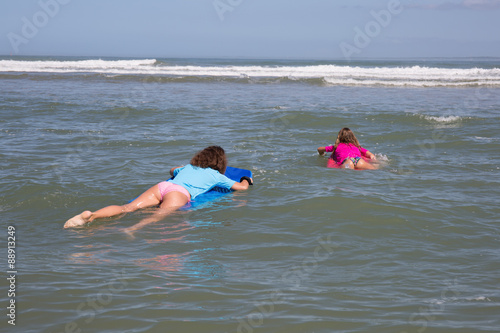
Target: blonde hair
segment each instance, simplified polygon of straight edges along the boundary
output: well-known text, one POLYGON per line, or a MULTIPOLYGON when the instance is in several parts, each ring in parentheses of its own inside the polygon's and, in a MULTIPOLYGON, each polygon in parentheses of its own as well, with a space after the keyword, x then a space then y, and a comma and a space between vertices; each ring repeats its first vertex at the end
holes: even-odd
POLYGON ((358 149, 360 146, 359 142, 353 132, 348 128, 342 128, 339 132, 335 142, 333 151, 334 153, 340 143, 351 144, 355 145, 358 149))

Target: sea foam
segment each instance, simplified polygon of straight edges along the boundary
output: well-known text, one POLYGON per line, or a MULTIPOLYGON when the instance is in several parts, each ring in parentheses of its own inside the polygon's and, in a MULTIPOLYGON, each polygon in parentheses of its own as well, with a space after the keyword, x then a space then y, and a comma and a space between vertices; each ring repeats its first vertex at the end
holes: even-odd
MULTIPOLYGON (((282 65, 175 65, 154 59, 120 60, 108 60, 96 59, 94 60, 66 61, 56 61, 52 60, 40 61, 0 60, 0 72, 65 73, 89 73, 127 75, 153 75, 183 77, 204 77, 249 79, 268 78, 286 78, 290 80, 302 80, 319 79, 326 85, 381 86, 404 87, 445 87, 490 86, 500 86, 500 68, 485 69, 481 68, 445 68, 418 66, 394 67, 368 67, 341 65, 282 65)), ((252 84, 258 82, 258 80, 251 80, 252 84)))

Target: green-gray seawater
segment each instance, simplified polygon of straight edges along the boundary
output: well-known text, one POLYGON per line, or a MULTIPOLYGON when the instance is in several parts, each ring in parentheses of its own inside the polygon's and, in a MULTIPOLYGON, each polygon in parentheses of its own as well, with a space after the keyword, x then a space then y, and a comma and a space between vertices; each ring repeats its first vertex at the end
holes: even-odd
MULTIPOLYGON (((500 85, 493 83, 455 85, 453 75, 431 85, 419 76, 396 84, 362 80, 333 83, 326 78, 269 75, 277 67, 294 68, 329 64, 258 61, 163 60, 150 63, 153 69, 168 65, 209 67, 252 66, 268 71, 268 75, 189 74, 135 73, 127 66, 121 74, 100 69, 60 72, 31 72, 27 69, 0 70, 0 142, 2 242, 4 257, 4 276, 15 275, 15 297, 7 296, 11 283, 2 278, 0 303, 8 315, 10 300, 15 299, 15 327, 7 322, 12 319, 4 314, 0 326, 4 332, 392 332, 498 332, 500 325, 500 85), (95 210, 109 204, 123 204, 167 176, 171 167, 186 164, 197 151, 211 144, 224 146, 231 166, 252 170, 255 184, 249 191, 229 195, 198 209, 180 212, 141 230, 131 239, 121 231, 151 213, 151 208, 115 219, 96 221, 82 228, 63 229, 64 221, 86 209, 95 210), (362 145, 374 153, 382 163, 381 170, 361 172, 327 168, 327 157, 319 157, 315 148, 333 143, 340 128, 351 127, 362 145), (8 267, 8 226, 15 227, 15 267, 8 267)), ((410 75, 417 65, 437 70, 450 68, 490 70, 488 77, 498 72, 500 62, 443 61, 433 63, 369 62, 336 66, 383 69, 389 77, 395 67, 408 68, 410 75)))

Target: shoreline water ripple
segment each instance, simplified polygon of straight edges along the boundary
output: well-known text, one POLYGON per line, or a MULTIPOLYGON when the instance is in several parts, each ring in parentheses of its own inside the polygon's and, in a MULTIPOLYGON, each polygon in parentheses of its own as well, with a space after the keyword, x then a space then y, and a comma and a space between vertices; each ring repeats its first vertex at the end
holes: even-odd
MULTIPOLYGON (((182 332, 449 332, 498 332, 500 296, 498 285, 500 232, 498 226, 500 187, 500 86, 495 82, 500 63, 497 59, 469 60, 362 60, 350 63, 338 61, 211 59, 128 59, 0 57, 0 207, 4 229, 15 225, 19 279, 17 299, 19 328, 24 332, 125 332, 177 331, 182 332), (225 147, 230 165, 252 170, 256 184, 248 191, 231 194, 198 209, 183 211, 142 229, 132 241, 122 231, 155 210, 151 208, 116 219, 97 221, 81 229, 63 229, 63 222, 83 210, 127 202, 152 185, 167 178, 171 167, 186 164, 195 152, 213 143, 225 147), (336 134, 343 126, 351 127, 362 145, 384 161, 381 170, 361 172, 327 168, 327 157, 316 154, 317 147, 334 143, 336 134), (328 84, 328 77, 338 75, 342 83, 328 84), (47 71, 49 63, 53 72, 28 72, 28 67, 47 71), (467 86, 456 85, 473 77, 480 77, 467 86)), ((2 294, 0 304, 9 302, 2 294)))

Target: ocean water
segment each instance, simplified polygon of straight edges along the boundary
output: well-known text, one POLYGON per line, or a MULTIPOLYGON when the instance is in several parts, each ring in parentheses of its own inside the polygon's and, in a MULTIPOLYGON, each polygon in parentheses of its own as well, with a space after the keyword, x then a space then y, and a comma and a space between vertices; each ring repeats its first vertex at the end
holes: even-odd
POLYGON ((0 299, 4 314, 0 326, 2 332, 408 332, 496 332, 500 331, 500 59, 436 59, 341 61, 194 59, 41 58, 0 57, 0 168, 0 205, 4 260, 0 299), (256 184, 247 191, 231 194, 197 209, 179 212, 141 230, 131 239, 122 231, 153 212, 152 208, 117 218, 97 221, 82 228, 62 229, 65 221, 83 210, 124 203, 168 176, 169 168, 187 163, 196 152, 213 143, 225 148, 230 166, 251 169, 256 184), (327 168, 327 157, 319 157, 315 148, 333 143, 340 128, 350 126, 363 146, 373 152, 383 164, 379 170, 362 172, 327 168))

